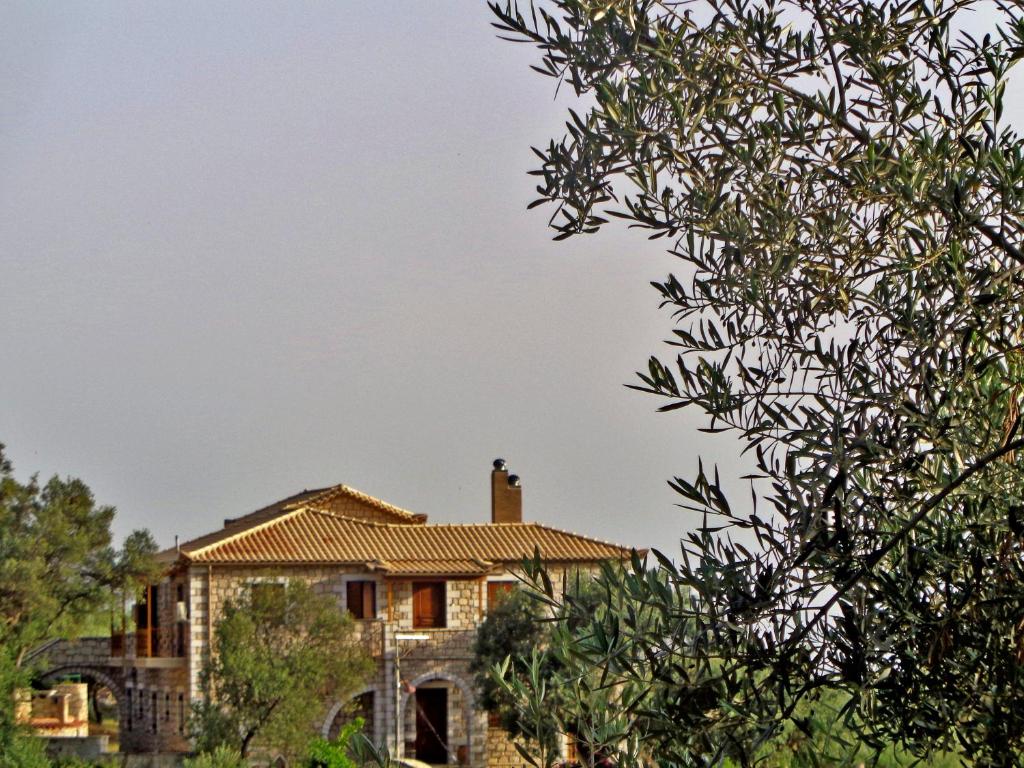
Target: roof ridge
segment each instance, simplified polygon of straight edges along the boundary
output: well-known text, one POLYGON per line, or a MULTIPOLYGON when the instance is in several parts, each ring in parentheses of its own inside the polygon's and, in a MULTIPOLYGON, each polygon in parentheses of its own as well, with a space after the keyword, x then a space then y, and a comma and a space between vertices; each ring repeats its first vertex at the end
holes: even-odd
POLYGON ((193 557, 199 554, 204 554, 219 547, 237 540, 246 536, 265 529, 271 526, 284 521, 293 517, 304 511, 304 507, 284 512, 258 524, 248 527, 209 544, 194 550, 188 550, 188 556, 193 557))
MULTIPOLYGON (((648 550, 620 544, 592 536, 586 535, 536 521, 523 521, 517 523, 513 522, 437 523, 425 523, 426 528, 481 528, 533 526, 590 542, 607 546, 626 551, 646 552, 648 550)), ((335 518, 358 523, 364 526, 386 528, 407 528, 404 524, 364 520, 351 517, 327 510, 312 508, 309 511, 335 518)))
POLYGON ((335 493, 341 492, 352 498, 383 510, 411 520, 421 520, 425 522, 427 518, 425 514, 413 512, 390 503, 365 492, 342 483, 338 483, 324 489, 319 493, 295 503, 312 506, 335 493))

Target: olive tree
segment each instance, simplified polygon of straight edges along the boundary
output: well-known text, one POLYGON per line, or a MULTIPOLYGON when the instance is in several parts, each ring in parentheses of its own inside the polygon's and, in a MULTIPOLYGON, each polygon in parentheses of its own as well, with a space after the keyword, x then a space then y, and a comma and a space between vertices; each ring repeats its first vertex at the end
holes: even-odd
POLYGON ((749 496, 731 497, 717 471, 703 465, 670 483, 705 522, 685 537, 680 563, 661 555, 661 566, 691 597, 681 606, 639 576, 630 600, 664 612, 664 628, 631 627, 626 612, 611 632, 594 625, 592 659, 606 670, 605 685, 672 680, 673 696, 635 720, 632 733, 658 760, 721 762, 730 753, 743 763, 797 715, 800 703, 824 688, 844 695, 842 713, 870 745, 893 740, 923 756, 938 748, 961 749, 977 764, 1017 765, 1024 742, 1024 479, 1020 462, 1024 285, 1024 153, 1021 140, 1002 113, 1008 72, 1024 51, 1024 12, 1019 3, 969 0, 554 0, 548 3, 491 3, 501 36, 538 47, 536 70, 579 98, 562 136, 539 150, 537 205, 551 206, 556 239, 595 232, 613 218, 663 240, 679 260, 679 270, 654 286, 675 321, 669 354, 652 357, 634 386, 663 400, 660 410, 691 409, 704 415, 704 432, 730 434, 751 464, 749 496), (695 631, 672 633, 672 621, 695 631))
POLYGON ((335 596, 318 593, 300 580, 281 582, 257 582, 224 603, 214 627, 213 651, 201 670, 202 698, 194 704, 190 730, 199 751, 214 754, 219 747, 246 760, 255 752, 300 755, 314 738, 315 717, 322 714, 324 700, 347 699, 365 683, 372 671, 372 661, 355 634, 352 617, 341 609, 335 596))

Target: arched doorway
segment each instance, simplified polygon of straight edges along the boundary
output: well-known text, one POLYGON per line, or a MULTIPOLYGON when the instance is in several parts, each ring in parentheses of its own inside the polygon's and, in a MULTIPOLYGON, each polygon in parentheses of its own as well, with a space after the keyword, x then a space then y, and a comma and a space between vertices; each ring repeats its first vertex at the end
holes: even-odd
POLYGON ((403 725, 404 741, 404 755, 432 764, 477 764, 473 746, 474 742, 473 718, 474 696, 472 687, 459 677, 449 673, 436 671, 421 675, 411 681, 402 696, 400 706, 400 721, 403 725))

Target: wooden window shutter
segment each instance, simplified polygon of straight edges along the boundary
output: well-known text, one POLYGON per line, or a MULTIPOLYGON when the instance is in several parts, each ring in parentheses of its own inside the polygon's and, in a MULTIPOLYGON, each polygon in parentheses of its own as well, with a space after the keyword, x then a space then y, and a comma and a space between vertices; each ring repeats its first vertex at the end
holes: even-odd
POLYGON ((516 582, 508 581, 492 581, 487 583, 487 607, 489 611, 498 605, 500 601, 506 597, 515 587, 516 582))
POLYGON ((348 610, 355 619, 376 619, 375 583, 371 581, 349 581, 347 585, 346 600, 348 610))
POLYGON ((362 598, 363 598, 363 606, 364 618, 371 619, 376 618, 376 606, 375 601, 376 591, 374 582, 364 582, 362 598))
POLYGON ((442 628, 446 626, 445 595, 445 582, 413 582, 413 626, 417 628, 442 628))

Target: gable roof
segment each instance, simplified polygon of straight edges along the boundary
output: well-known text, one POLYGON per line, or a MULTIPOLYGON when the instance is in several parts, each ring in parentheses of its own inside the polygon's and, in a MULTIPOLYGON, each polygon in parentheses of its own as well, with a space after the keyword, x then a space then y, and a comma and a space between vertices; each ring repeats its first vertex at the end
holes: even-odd
POLYGON ((537 547, 545 561, 588 562, 629 557, 631 549, 535 523, 441 524, 417 525, 369 522, 306 506, 300 506, 212 540, 207 536, 180 546, 180 556, 193 563, 298 565, 303 564, 354 564, 393 575, 483 575, 500 564, 518 563, 525 557, 532 557, 537 547))

